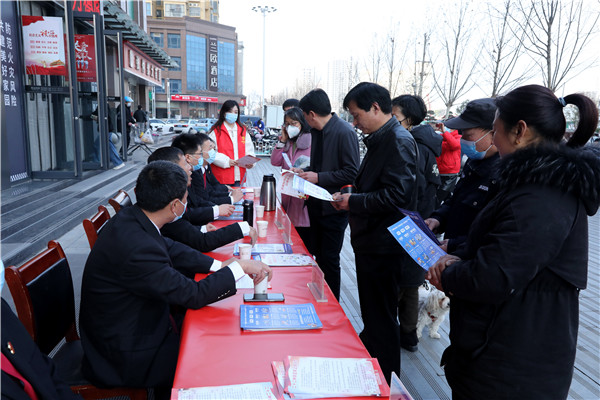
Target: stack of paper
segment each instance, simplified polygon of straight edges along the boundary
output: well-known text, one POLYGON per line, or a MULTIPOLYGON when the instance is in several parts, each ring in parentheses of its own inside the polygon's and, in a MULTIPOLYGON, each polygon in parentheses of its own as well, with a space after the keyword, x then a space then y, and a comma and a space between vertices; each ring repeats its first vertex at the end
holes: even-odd
POLYGON ((312 302, 307 304, 285 305, 240 305, 240 325, 242 329, 247 330, 267 331, 278 330, 301 330, 318 329, 322 328, 322 324, 317 315, 312 302))
POLYGON ((297 266, 316 265, 315 260, 310 256, 303 254, 263 254, 257 256, 253 258, 259 260, 268 265, 272 267, 275 266, 297 266))
POLYGON ((207 387, 203 387, 184 389, 173 389, 171 399, 182 400, 220 400, 224 399, 253 400, 278 400, 273 391, 273 386, 271 382, 254 383, 234 385, 207 387))
POLYGON ((370 358, 333 358, 289 356, 282 362, 273 360, 272 365, 278 386, 285 398, 294 399, 307 399, 337 397, 380 396, 385 389, 385 383, 381 380, 379 372, 380 368, 376 359, 370 358))

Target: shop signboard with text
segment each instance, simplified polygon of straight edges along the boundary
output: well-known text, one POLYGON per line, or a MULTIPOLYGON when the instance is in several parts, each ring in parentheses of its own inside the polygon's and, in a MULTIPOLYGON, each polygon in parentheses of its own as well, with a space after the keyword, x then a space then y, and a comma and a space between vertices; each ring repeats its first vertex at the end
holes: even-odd
POLYGON ((200 96, 192 95, 183 95, 178 94, 174 95, 171 95, 171 101, 181 101, 198 102, 217 103, 219 98, 215 97, 200 96))
POLYGON ((67 72, 65 52, 65 43, 63 31, 63 19, 59 17, 33 16, 27 16, 22 16, 23 34, 23 48, 25 65, 27 74, 44 75, 57 75, 68 76, 67 72))
POLYGON ((88 35, 76 34, 74 36, 75 58, 76 62, 77 80, 80 82, 96 82, 96 68, 95 45, 94 35, 88 35))
POLYGON ((161 86, 161 75, 162 67, 155 61, 146 55, 134 45, 132 43, 125 41, 124 44, 124 69, 130 73, 139 77, 158 86, 161 86))

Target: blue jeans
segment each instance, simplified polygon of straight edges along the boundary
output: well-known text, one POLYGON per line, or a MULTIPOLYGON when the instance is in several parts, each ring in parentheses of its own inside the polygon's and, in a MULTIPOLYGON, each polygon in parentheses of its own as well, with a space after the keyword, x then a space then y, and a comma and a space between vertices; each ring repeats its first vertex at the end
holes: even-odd
MULTIPOLYGON (((115 167, 123 163, 115 146, 110 139, 112 132, 109 132, 108 137, 109 150, 109 154, 110 162, 112 162, 115 167)), ((99 162, 100 147, 99 144, 99 134, 94 141, 94 148, 95 152, 94 156, 95 160, 93 161, 99 162)))

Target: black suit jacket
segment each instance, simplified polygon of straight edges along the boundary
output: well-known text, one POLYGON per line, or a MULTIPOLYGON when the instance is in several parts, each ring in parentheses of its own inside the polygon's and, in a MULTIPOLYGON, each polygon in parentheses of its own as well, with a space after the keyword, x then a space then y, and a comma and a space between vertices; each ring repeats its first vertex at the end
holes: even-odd
POLYGON ((235 282, 230 268, 225 268, 198 282, 191 279, 196 272, 208 272, 213 259, 185 245, 161 236, 158 230, 136 204, 123 209, 106 223, 89 255, 83 274, 80 317, 80 330, 84 352, 83 371, 85 376, 95 384, 104 386, 153 387, 171 387, 177 360, 179 344, 178 335, 173 331, 169 310, 170 304, 195 309, 236 293, 235 282))
POLYGON ((182 218, 192 223, 191 224, 199 226, 205 225, 215 220, 212 206, 205 206, 193 207, 190 202, 182 218))
POLYGON ((211 205, 231 204, 231 199, 229 196, 229 190, 223 185, 219 183, 212 173, 209 166, 206 175, 206 186, 204 182, 204 176, 201 170, 192 171, 192 182, 190 188, 188 188, 188 199, 190 199, 195 207, 211 205))
MULTIPOLYGON (((70 388, 59 376, 52 360, 42 353, 4 299, 2 299, 1 320, 1 342, 2 354, 8 358, 13 365, 32 386, 38 395, 40 400, 82 399, 79 395, 75 395, 70 388), (14 355, 8 348, 9 341, 14 351, 14 355)), ((30 400, 30 397, 24 392, 22 384, 3 371, 1 375, 1 383, 2 399, 30 400)))
POLYGON ((239 224, 235 223, 207 233, 203 233, 199 227, 193 225, 188 221, 184 219, 180 219, 177 221, 166 224, 161 228, 161 232, 164 236, 187 245, 197 250, 204 252, 208 252, 239 239, 243 238, 242 230, 239 224))

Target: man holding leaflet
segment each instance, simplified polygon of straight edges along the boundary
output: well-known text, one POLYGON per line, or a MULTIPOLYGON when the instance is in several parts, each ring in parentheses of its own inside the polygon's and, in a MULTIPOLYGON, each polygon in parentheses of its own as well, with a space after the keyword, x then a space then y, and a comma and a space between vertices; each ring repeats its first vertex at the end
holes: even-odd
MULTIPOLYGON (((331 105, 327 94, 321 89, 314 89, 300 100, 300 107, 306 122, 310 125, 312 137, 311 141, 310 166, 304 169, 292 168, 302 178, 325 189, 330 193, 335 193, 343 186, 353 182, 360 162, 358 140, 356 133, 350 125, 331 112, 331 105)), ((340 291, 340 259, 339 254, 343 244, 344 232, 348 223, 348 215, 346 211, 334 209, 328 202, 311 197, 306 201, 310 222, 310 237, 306 247, 316 258, 317 262, 324 273, 327 282, 335 296, 339 301, 340 291)))
POLYGON ((135 190, 137 201, 135 205, 124 208, 106 223, 88 257, 83 274, 81 294, 80 331, 85 356, 82 367, 84 375, 96 385, 106 387, 154 387, 157 399, 167 398, 173 383, 179 348, 178 328, 170 309, 185 308, 196 309, 234 294, 236 281, 246 273, 253 275, 256 283, 273 274, 268 266, 255 260, 231 260, 221 263, 187 246, 163 237, 159 230, 165 224, 181 218, 186 209, 188 176, 179 166, 171 162, 156 161, 147 165, 138 176, 135 190), (207 273, 215 272, 199 282, 193 279, 196 273, 207 273))
POLYGON ((354 87, 345 97, 343 104, 353 117, 355 126, 366 135, 364 141, 368 150, 362 162, 355 181, 356 192, 351 194, 334 193, 332 205, 339 210, 348 210, 352 244, 355 254, 357 279, 361 312, 365 327, 359 336, 372 357, 376 357, 388 382, 393 371, 400 375, 400 352, 401 330, 407 328, 398 324, 398 304, 406 289, 414 286, 415 280, 422 276, 422 270, 417 266, 389 232, 387 228, 404 217, 399 208, 415 210, 417 205, 417 146, 413 137, 392 115, 392 104, 388 90, 374 83, 363 82, 354 87))

